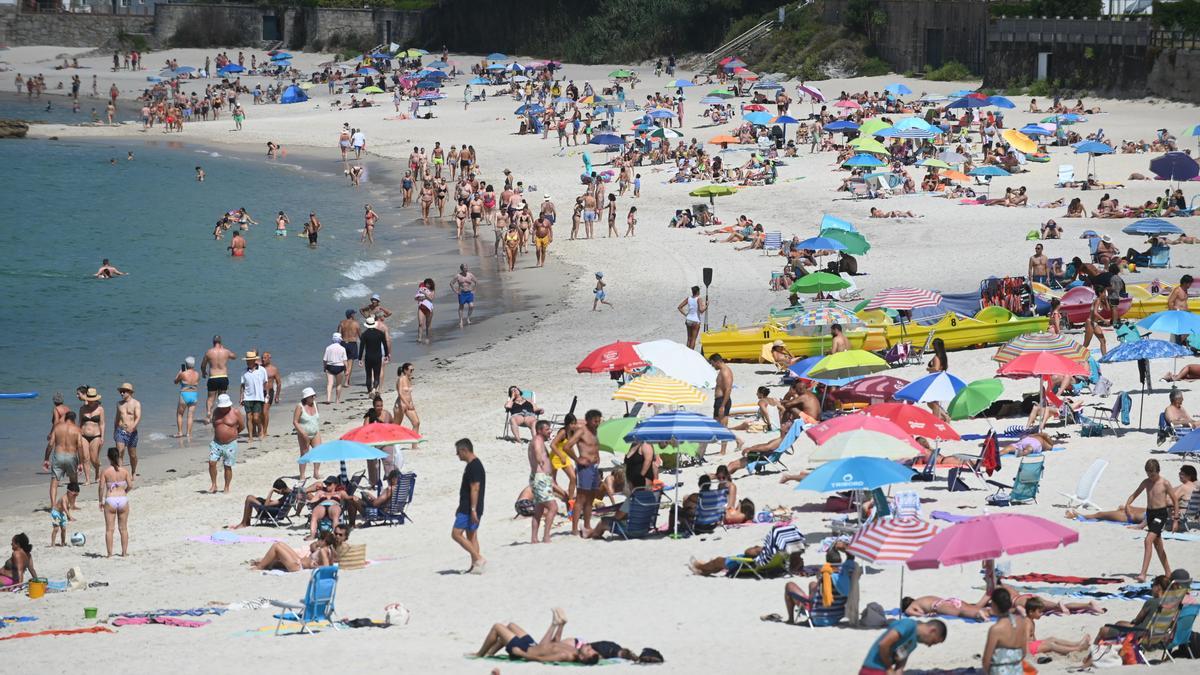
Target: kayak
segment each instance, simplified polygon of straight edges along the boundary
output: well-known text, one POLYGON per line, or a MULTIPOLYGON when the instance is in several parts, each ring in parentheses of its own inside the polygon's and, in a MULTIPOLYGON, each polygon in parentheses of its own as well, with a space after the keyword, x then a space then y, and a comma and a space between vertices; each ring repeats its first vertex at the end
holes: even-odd
POLYGON ((21 392, 17 393, 0 393, 0 399, 32 399, 38 397, 38 392, 21 392))

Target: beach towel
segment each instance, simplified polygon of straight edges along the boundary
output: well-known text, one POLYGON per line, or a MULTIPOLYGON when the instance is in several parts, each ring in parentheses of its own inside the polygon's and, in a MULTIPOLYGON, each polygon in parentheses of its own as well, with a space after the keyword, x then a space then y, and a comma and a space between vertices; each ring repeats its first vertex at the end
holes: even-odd
MULTIPOLYGON (((499 654, 489 657, 467 656, 468 659, 490 661, 534 663, 518 658, 511 658, 504 654, 499 654)), ((585 664, 574 662, 538 662, 539 665, 578 667, 590 667, 585 664)), ((622 659, 601 659, 595 665, 610 665, 622 663, 622 659)))
MULTIPOLYGON (((1170 539, 1182 541, 1200 541, 1200 533, 1190 532, 1177 532, 1165 531, 1160 534, 1163 539, 1170 539)), ((1122 527, 1128 527, 1128 524, 1111 521, 1087 519, 1081 515, 1077 515, 1074 519, 1078 522, 1089 523, 1099 523, 1111 525, 1118 525, 1122 527)), ((1132 538, 1136 540, 1144 540, 1144 530, 1136 530, 1132 538)))
POLYGON ((109 619, 128 618, 147 618, 170 617, 215 615, 219 616, 224 614, 227 610, 223 607, 203 607, 205 608, 185 609, 166 609, 154 610, 143 612, 129 612, 113 613, 109 614, 109 619))
POLYGON ((1124 583, 1126 579, 1113 577, 1084 577, 1043 573, 1027 573, 1019 575, 1007 575, 1003 578, 1018 582, 1032 582, 1089 585, 1097 585, 1119 583, 1124 583))
POLYGON ((283 541, 283 539, 240 535, 235 533, 222 531, 209 535, 190 536, 185 539, 188 541, 220 545, 242 543, 271 543, 283 541))
POLYGON ((943 511, 934 511, 929 515, 935 519, 941 520, 955 524, 969 520, 975 517, 966 515, 954 514, 943 511))
POLYGON ((1019 583, 1009 585, 1023 592, 1044 595, 1061 596, 1080 599, 1127 600, 1144 600, 1150 597, 1150 587, 1148 583, 1133 583, 1124 585, 1112 590, 1104 590, 1084 585, 1043 585, 1019 583))
POLYGON ((0 637, 0 641, 7 640, 28 638, 42 636, 67 635, 87 633, 115 633, 116 631, 104 626, 93 626, 87 628, 47 630, 34 633, 24 632, 6 636, 0 637))
POLYGON ((20 623, 36 621, 38 617, 26 616, 5 616, 0 618, 0 628, 5 628, 10 623, 20 623))
POLYGON ((211 621, 197 621, 171 616, 157 616, 155 617, 121 617, 114 620, 111 623, 116 626, 157 624, 181 627, 188 627, 193 628, 208 625, 211 621))

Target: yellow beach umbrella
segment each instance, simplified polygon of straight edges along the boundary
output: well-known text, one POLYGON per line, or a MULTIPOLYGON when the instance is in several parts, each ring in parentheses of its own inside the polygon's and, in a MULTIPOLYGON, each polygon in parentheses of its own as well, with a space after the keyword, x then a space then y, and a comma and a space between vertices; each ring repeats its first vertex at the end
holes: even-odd
POLYGON ((1037 151, 1037 143, 1026 135, 1015 129, 1006 129, 1001 134, 1004 139, 1014 148, 1023 153, 1032 153, 1037 151))
POLYGON ((890 152, 879 142, 868 136, 861 136, 850 141, 848 144, 863 152, 886 155, 890 156, 890 152))
POLYGON ((806 374, 811 377, 823 379, 839 379, 861 377, 886 370, 890 368, 887 362, 873 353, 865 350, 858 349, 845 351, 830 355, 817 362, 806 374))
POLYGON ((701 390, 680 380, 660 375, 648 375, 637 378, 620 388, 613 396, 613 400, 632 401, 668 405, 693 405, 702 403, 708 398, 701 390))

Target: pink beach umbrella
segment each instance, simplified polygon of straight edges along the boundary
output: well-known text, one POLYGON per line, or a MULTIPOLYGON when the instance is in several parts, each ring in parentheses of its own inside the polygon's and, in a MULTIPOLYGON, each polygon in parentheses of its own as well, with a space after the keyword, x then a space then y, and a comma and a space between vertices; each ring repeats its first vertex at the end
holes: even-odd
POLYGON ((868 403, 885 402, 894 400, 894 394, 908 384, 908 380, 886 375, 874 375, 858 380, 838 389, 833 395, 840 401, 847 402, 864 402, 868 403))
POLYGON ((816 87, 811 85, 802 84, 798 86, 799 91, 807 95, 816 102, 824 102, 826 99, 823 93, 816 87))
POLYGON ((877 309, 910 310, 922 307, 935 306, 942 302, 942 296, 938 293, 930 290, 899 287, 894 287, 883 290, 878 294, 866 305, 864 309, 877 309))
POLYGON ((836 102, 834 106, 839 108, 856 109, 861 109, 861 106, 855 101, 851 99, 844 99, 836 102))
POLYGON ((882 434, 908 442, 913 442, 910 433, 889 419, 858 413, 835 417, 812 426, 804 431, 817 445, 823 444, 838 435, 864 431, 882 434))

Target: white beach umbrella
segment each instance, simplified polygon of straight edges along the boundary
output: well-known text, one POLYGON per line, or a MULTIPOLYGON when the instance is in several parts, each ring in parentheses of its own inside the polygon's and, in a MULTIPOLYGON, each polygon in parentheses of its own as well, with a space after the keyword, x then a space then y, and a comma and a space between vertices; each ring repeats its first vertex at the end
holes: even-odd
POLYGON ((699 388, 710 388, 715 386, 717 373, 700 353, 672 340, 663 339, 638 344, 633 348, 639 356, 667 376, 680 380, 699 388))

